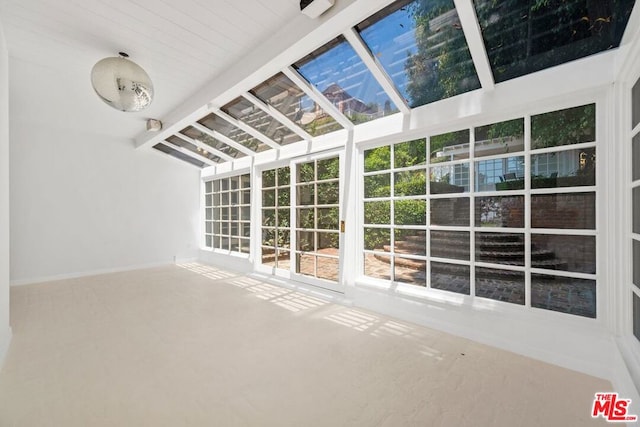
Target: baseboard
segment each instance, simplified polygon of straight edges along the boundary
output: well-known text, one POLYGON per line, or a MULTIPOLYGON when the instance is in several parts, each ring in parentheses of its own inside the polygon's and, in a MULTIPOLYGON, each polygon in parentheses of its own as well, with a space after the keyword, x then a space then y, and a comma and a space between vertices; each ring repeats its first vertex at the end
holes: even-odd
POLYGON ((183 259, 177 259, 172 262, 165 262, 151 263, 104 269, 89 270, 87 271, 48 276, 15 280, 10 280, 10 286, 20 286, 55 281, 79 278, 106 274, 123 272, 161 267, 178 263, 184 263, 197 262, 198 258, 187 258, 183 259))
POLYGON ((0 341, 0 371, 1 371, 7 356, 9 348, 12 338, 12 331, 11 327, 8 327, 5 336, 4 340, 0 341))

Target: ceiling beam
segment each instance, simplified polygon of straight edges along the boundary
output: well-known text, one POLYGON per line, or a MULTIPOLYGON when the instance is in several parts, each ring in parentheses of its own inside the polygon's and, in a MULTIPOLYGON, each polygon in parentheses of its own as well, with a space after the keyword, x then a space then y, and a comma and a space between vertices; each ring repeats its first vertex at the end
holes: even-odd
POLYGON ((351 130, 354 128, 354 124, 341 112, 316 88, 305 80, 292 66, 290 66, 282 70, 282 71, 294 84, 304 91, 306 95, 310 97, 315 102, 326 112, 330 115, 342 126, 346 129, 351 130))
POLYGON ((495 88, 495 81, 484 43, 481 30, 472 0, 454 0, 454 2, 460 21, 475 67, 479 80, 483 89, 491 91, 495 88))
POLYGON ((264 102, 251 93, 246 91, 242 96, 266 113, 270 115, 306 141, 310 141, 313 137, 284 114, 271 105, 264 102))
POLYGON ((176 151, 178 151, 192 158, 202 162, 211 166, 219 165, 217 163, 205 157, 192 152, 189 150, 179 146, 173 144, 165 140, 159 142, 162 144, 176 151))
POLYGON ((268 145, 272 148, 277 149, 281 148, 281 145, 278 144, 270 138, 248 125, 241 121, 234 118, 223 111, 218 107, 211 105, 210 106, 214 113, 228 122, 264 143, 268 145))
POLYGON ((391 79, 380 63, 378 59, 374 57, 354 27, 344 32, 343 35, 369 70, 376 80, 387 94, 391 100, 403 114, 408 115, 411 111, 404 98, 400 93, 391 79))
POLYGON ((204 150, 208 151, 224 160, 233 162, 234 158, 221 151, 202 142, 196 139, 190 137, 181 133, 176 134, 172 135, 179 138, 204 150))
POLYGON ((232 148, 245 154, 251 156, 256 154, 256 152, 229 138, 223 135, 218 132, 207 127, 197 122, 190 124, 193 128, 208 135, 213 138, 216 139, 232 148))

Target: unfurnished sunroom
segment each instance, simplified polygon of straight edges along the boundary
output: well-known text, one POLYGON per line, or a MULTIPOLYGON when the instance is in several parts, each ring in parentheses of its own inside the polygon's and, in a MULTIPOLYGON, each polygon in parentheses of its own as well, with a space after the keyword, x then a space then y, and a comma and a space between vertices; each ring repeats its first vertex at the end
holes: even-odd
POLYGON ((558 363, 566 357, 586 371, 607 361, 603 344, 618 346, 636 384, 640 370, 640 284, 640 135, 640 71, 637 9, 632 1, 400 1, 359 2, 328 18, 311 33, 229 87, 224 87, 205 105, 153 136, 142 135, 137 143, 202 167, 201 259, 324 289, 351 303, 441 327, 489 342, 508 341, 513 348, 532 345, 540 352, 553 352, 558 363))
POLYGON ((634 0, 357 0, 339 1, 318 18, 297 17, 218 74, 210 82, 160 117, 162 128, 136 135, 136 155, 171 157, 199 173, 199 211, 192 213, 197 225, 196 259, 289 288, 427 326, 612 381, 618 392, 638 404, 640 381, 640 11, 634 0))

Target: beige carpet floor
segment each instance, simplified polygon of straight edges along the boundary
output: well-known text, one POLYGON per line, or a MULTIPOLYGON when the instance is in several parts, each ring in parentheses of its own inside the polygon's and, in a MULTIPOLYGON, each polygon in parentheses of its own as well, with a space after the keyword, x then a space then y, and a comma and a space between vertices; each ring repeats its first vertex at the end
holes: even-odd
POLYGON ((189 264, 16 287, 11 290, 13 341, 0 378, 0 427, 146 426, 502 426, 582 426, 607 424, 589 417, 594 393, 612 389, 608 382, 364 310, 332 304, 321 299, 208 266, 189 264))

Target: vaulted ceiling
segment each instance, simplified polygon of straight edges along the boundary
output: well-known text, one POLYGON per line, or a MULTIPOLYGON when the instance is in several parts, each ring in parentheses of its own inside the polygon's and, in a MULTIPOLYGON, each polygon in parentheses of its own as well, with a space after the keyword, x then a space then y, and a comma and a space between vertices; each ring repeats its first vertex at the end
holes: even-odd
POLYGON ((155 148, 202 168, 280 148, 390 115, 410 113, 421 106, 477 90, 490 90, 503 82, 617 47, 621 42, 635 0, 565 1, 563 8, 556 7, 558 0, 531 3, 527 0, 338 0, 331 11, 315 21, 301 15, 298 0, 243 1, 221 0, 185 0, 177 3, 166 0, 0 0, 0 20, 3 24, 11 58, 36 67, 26 79, 52 95, 49 104, 41 105, 14 92, 17 102, 32 102, 35 116, 59 126, 134 139, 136 145, 155 148), (99 59, 125 51, 150 74, 157 92, 152 107, 139 113, 122 113, 105 106, 94 95, 89 82, 90 69, 99 59), (143 133, 146 118, 163 119, 166 128, 155 137, 143 133), (39 73, 53 74, 60 84, 53 88, 40 82, 39 73))
POLYGON ((217 0, 0 0, 0 21, 4 29, 11 58, 37 67, 41 72, 57 75, 68 99, 65 104, 77 104, 75 111, 57 112, 52 104, 41 119, 63 122, 70 116, 74 117, 75 127, 87 126, 88 130, 132 139, 144 129, 146 117, 161 118, 182 103, 222 71, 231 66, 293 18, 300 15, 298 0, 255 0, 249 1, 217 0), (148 72, 154 82, 156 97, 151 107, 139 113, 122 113, 111 109, 95 98, 89 77, 93 65, 102 58, 117 55, 119 51, 124 51, 148 72))

